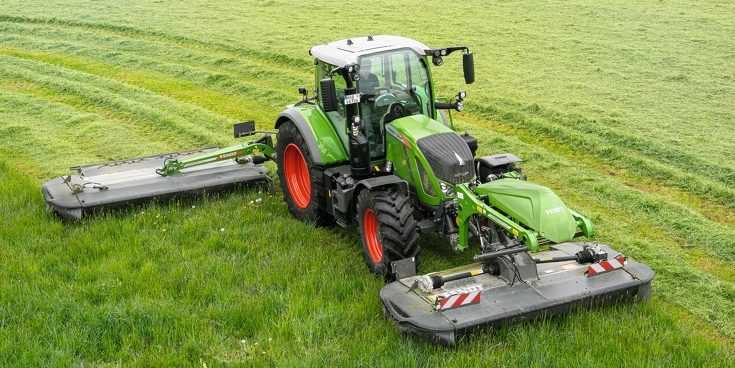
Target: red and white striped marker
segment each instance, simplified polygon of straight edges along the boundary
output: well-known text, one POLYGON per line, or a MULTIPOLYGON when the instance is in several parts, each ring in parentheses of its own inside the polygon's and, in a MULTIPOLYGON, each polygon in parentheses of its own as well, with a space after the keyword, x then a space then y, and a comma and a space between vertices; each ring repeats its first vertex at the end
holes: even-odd
POLYGON ((621 268, 625 265, 627 257, 620 256, 611 260, 598 262, 600 263, 593 264, 588 267, 587 276, 593 276, 602 273, 608 272, 617 269, 621 268))
POLYGON ((481 291, 475 291, 473 292, 456 295, 449 297, 438 299, 435 305, 435 310, 445 310, 468 305, 479 303, 480 301, 481 291))

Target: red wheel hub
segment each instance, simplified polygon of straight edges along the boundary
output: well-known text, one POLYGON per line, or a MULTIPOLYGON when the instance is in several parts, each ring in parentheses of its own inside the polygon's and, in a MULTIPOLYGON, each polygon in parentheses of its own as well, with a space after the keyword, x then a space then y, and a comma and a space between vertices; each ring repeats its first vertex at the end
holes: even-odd
POLYGON ((367 245, 369 255, 375 264, 379 264, 382 260, 383 251, 383 247, 378 238, 378 224, 377 219, 372 209, 367 209, 364 214, 363 221, 363 227, 366 245, 367 245))
POLYGON ((303 210, 309 206, 311 195, 311 181, 309 171, 302 153, 298 146, 293 143, 289 143, 285 149, 284 154, 284 168, 285 178, 289 192, 296 206, 303 210))

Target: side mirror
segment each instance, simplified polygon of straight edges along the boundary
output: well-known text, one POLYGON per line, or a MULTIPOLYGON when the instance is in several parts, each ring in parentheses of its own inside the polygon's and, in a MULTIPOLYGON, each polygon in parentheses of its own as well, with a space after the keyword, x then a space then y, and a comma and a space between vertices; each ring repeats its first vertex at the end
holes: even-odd
POLYGON ((321 92, 319 96, 321 100, 322 106, 325 112, 330 112, 338 110, 338 104, 336 94, 336 89, 334 80, 330 78, 320 79, 320 88, 321 92))
POLYGON ((464 77, 466 84, 472 84, 475 80, 473 54, 471 51, 467 51, 467 52, 463 54, 463 67, 464 77))

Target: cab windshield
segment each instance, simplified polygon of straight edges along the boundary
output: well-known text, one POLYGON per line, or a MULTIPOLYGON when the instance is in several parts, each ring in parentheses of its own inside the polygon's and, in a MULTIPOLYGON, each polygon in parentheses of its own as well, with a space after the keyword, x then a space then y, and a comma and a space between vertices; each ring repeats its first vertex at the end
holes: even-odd
POLYGON ((426 115, 431 117, 430 90, 428 70, 424 60, 411 50, 394 50, 394 51, 366 56, 360 59, 360 78, 357 84, 358 92, 360 96, 360 114, 365 126, 365 132, 370 144, 370 151, 373 158, 385 155, 384 138, 384 124, 401 116, 392 116, 392 104, 398 104, 402 105, 403 116, 418 114, 426 115))

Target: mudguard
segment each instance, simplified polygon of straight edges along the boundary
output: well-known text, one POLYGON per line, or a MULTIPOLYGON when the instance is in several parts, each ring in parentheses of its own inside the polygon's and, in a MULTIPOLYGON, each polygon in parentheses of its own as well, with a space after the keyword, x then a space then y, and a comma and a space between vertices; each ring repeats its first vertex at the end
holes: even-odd
POLYGON ((344 147, 337 133, 330 123, 325 115, 318 109, 312 106, 301 106, 297 107, 291 107, 282 112, 278 117, 274 128, 278 129, 284 122, 291 120, 295 124, 304 138, 308 148, 312 155, 315 164, 320 165, 325 165, 347 161, 348 157, 344 147), (315 137, 320 137, 318 142, 315 137))

